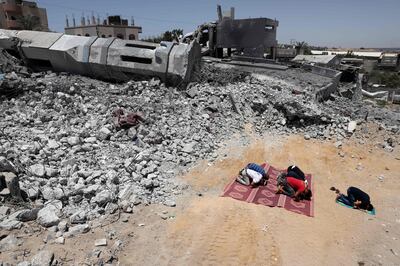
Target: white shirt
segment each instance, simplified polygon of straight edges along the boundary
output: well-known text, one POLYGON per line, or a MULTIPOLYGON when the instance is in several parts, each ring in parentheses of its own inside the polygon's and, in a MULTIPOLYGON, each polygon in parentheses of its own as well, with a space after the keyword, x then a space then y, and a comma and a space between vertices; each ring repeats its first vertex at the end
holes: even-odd
POLYGON ((257 183, 261 181, 262 177, 263 176, 259 173, 255 171, 250 169, 246 169, 246 172, 249 177, 252 178, 253 182, 253 183, 257 183))

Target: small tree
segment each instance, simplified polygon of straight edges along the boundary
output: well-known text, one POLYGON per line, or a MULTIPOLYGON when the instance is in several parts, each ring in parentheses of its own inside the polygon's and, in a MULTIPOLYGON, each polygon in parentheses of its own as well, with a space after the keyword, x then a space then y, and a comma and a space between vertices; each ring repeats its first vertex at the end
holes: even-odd
POLYGON ((308 43, 304 41, 300 42, 296 42, 296 49, 298 54, 300 54, 300 51, 302 51, 304 55, 310 55, 312 54, 311 51, 310 47, 308 43))
POLYGON ((35 16, 33 16, 29 14, 30 15, 22 16, 18 17, 17 20, 18 23, 23 30, 41 30, 41 25, 39 17, 35 16))

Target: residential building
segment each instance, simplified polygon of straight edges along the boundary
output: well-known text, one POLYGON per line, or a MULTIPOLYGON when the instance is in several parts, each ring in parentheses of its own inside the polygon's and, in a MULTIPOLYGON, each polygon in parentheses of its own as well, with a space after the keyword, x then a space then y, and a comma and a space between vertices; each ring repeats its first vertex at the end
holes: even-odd
POLYGON ((93 16, 90 18, 81 17, 81 22, 79 26, 76 25, 75 18, 73 18, 71 27, 67 16, 66 21, 65 33, 70 35, 87 36, 96 36, 104 38, 113 37, 129 40, 139 40, 139 33, 142 33, 142 27, 134 25, 133 18, 130 26, 127 19, 123 19, 119 16, 109 16, 100 24, 100 18, 96 18, 93 16))
POLYGON ((0 28, 14 30, 36 30, 49 31, 48 24, 47 13, 45 8, 39 8, 35 2, 18 0, 0 0, 0 28), (27 21, 28 18, 31 21, 27 21))

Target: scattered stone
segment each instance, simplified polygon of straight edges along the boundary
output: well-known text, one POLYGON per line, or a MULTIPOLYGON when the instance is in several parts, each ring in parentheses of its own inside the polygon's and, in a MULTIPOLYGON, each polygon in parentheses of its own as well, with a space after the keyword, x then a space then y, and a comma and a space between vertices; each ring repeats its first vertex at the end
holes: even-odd
POLYGON ((80 224, 82 225, 77 225, 69 228, 69 229, 70 230, 63 235, 67 238, 71 238, 77 235, 86 233, 90 231, 90 226, 87 224, 80 224))
POLYGON ((88 137, 90 138, 85 138, 84 141, 85 143, 89 143, 92 144, 97 142, 97 138, 95 137, 88 137))
POLYGON ((127 221, 128 223, 129 219, 130 215, 126 213, 122 213, 124 214, 121 214, 121 221, 126 223, 127 221))
POLYGON ((0 222, 0 229, 9 230, 19 229, 21 228, 23 224, 20 221, 12 219, 4 219, 4 220, 0 222))
POLYGON ((351 121, 348 123, 347 132, 349 133, 353 133, 355 131, 357 124, 357 122, 355 121, 351 121))
POLYGON ((14 235, 11 234, 0 240, 0 252, 4 252, 12 250, 14 250, 23 243, 23 240, 19 238, 18 238, 14 235))
POLYGON ((62 232, 66 232, 68 228, 68 224, 67 221, 63 220, 59 222, 58 227, 58 231, 62 232))
POLYGON ((15 173, 11 172, 0 172, 0 180, 1 184, 4 184, 5 183, 9 193, 13 198, 18 200, 22 200, 19 182, 19 178, 18 177, 15 173))
POLYGON ((162 218, 161 219, 165 220, 169 218, 169 216, 167 214, 161 213, 158 215, 162 218))
POLYGON ((35 208, 36 209, 27 209, 21 210, 14 214, 17 220, 22 222, 26 222, 36 220, 38 215, 39 209, 35 208))
POLYGON ((107 140, 109 139, 111 135, 111 131, 106 127, 102 127, 99 132, 100 133, 99 138, 102 140, 107 140))
POLYGON ((21 262, 20 262, 16 265, 19 266, 31 266, 32 264, 28 261, 23 261, 21 262))
POLYGON ((48 148, 51 149, 57 149, 61 146, 60 145, 57 141, 53 140, 49 140, 48 144, 47 145, 48 148))
POLYGON ((52 205, 47 205, 38 212, 37 217, 37 222, 41 225, 45 227, 50 227, 58 224, 60 220, 59 216, 58 218, 59 209, 52 205))
POLYGON ((196 142, 190 142, 192 143, 185 144, 182 149, 183 152, 190 154, 194 152, 194 147, 196 144, 196 142))
POLYGON ((86 222, 87 218, 87 212, 83 210, 80 210, 71 215, 69 219, 71 224, 82 224, 86 222))
POLYGON ((54 253, 48 250, 42 250, 32 258, 31 262, 32 266, 51 266, 54 259, 54 253))
POLYGON ((11 209, 9 207, 5 206, 0 206, 0 217, 5 216, 9 214, 11 209))
POLYGON ((69 137, 67 141, 69 145, 74 146, 79 145, 80 143, 80 138, 75 136, 71 137, 69 137))
MULTIPOLYGON (((21 189, 39 206, 46 206, 40 211, 49 213, 46 220, 38 214, 37 220, 50 227, 64 216, 70 224, 85 223, 118 210, 131 214, 137 204, 163 203, 167 206, 175 206, 176 202, 169 200, 186 189, 172 177, 192 166, 195 162, 202 159, 214 162, 219 156, 216 151, 230 136, 242 133, 246 124, 252 124, 254 133, 293 134, 303 134, 305 139, 326 139, 346 142, 349 120, 361 121, 367 112, 369 121, 379 121, 385 140, 381 148, 390 151, 397 142, 399 115, 394 111, 354 103, 338 95, 332 95, 330 102, 314 102, 315 91, 327 85, 331 80, 295 69, 283 73, 274 73, 263 79, 240 71, 221 70, 207 63, 199 73, 199 80, 191 84, 186 93, 177 88, 166 86, 158 81, 132 81, 122 84, 112 84, 76 75, 60 75, 49 72, 33 73, 30 77, 17 71, 6 74, 4 81, 9 77, 25 92, 13 98, 2 98, 1 104, 5 111, 0 113, 0 119, 5 125, 0 142, 0 155, 0 172, 4 172, 3 165, 19 177, 21 189), (135 112, 144 111, 147 120, 133 127, 117 129, 113 126, 112 112, 123 106, 135 112), (45 209, 49 201, 60 200, 52 211, 45 209), (11 165, 13 160, 18 161, 18 167, 29 166, 26 172, 11 165)), ((68 235, 66 224, 59 223, 55 238, 61 237, 61 231, 68 235)), ((370 136, 365 125, 356 135, 361 140, 370 136)), ((9 227, 22 226, 16 217, 7 221, 9 227)), ((1 187, 1 193, 9 194, 9 189, 1 187)))
POLYGON ((62 246, 65 242, 65 238, 61 236, 61 237, 56 238, 54 241, 54 243, 58 244, 62 244, 62 246))
POLYGON ((101 239, 99 239, 95 240, 95 245, 96 247, 101 246, 107 246, 107 239, 105 238, 101 239))
POLYGON ((342 141, 338 141, 334 143, 334 146, 337 148, 341 148, 342 146, 342 141))
POLYGON ((104 190, 96 194, 96 196, 92 198, 91 202, 96 203, 99 205, 103 205, 111 201, 111 192, 108 190, 104 190))
POLYGON ((384 175, 380 175, 379 177, 378 175, 378 180, 381 182, 385 181, 384 180, 384 175))
POLYGON ((169 199, 165 201, 164 204, 165 206, 172 207, 176 207, 176 205, 175 201, 169 199))

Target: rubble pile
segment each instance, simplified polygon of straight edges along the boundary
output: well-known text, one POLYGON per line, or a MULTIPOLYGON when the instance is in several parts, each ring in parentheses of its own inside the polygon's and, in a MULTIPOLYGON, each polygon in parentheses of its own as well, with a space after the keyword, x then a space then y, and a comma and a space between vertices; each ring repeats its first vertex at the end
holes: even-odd
MULTIPOLYGON (((224 141, 242 130, 246 124, 252 124, 258 133, 271 132, 281 134, 302 133, 305 138, 342 139, 350 136, 349 123, 361 123, 364 115, 361 106, 346 115, 343 106, 351 103, 341 98, 327 104, 315 102, 313 92, 324 85, 325 80, 306 81, 305 74, 293 83, 295 70, 291 70, 290 75, 274 73, 264 77, 247 73, 232 73, 207 65, 199 81, 191 84, 184 91, 166 86, 157 79, 145 81, 132 81, 122 84, 112 84, 79 76, 47 72, 29 74, 17 72, 6 73, 5 82, 15 81, 11 87, 23 88, 18 96, 1 98, 0 125, 0 155, 15 166, 22 197, 28 202, 21 206, 4 207, 0 214, 2 229, 22 228, 23 222, 35 220, 44 227, 58 228, 59 236, 67 237, 89 230, 88 221, 119 211, 133 213, 137 204, 162 203, 168 206, 175 206, 174 198, 188 187, 175 178, 178 174, 199 159, 213 160, 218 157, 216 151, 224 141), (120 116, 128 115, 130 120, 121 124, 120 116), (67 232, 66 223, 71 227, 67 232), (213 72, 214 76, 205 74, 213 72)), ((379 121, 391 123, 393 133, 398 131, 399 114, 390 116, 390 121, 379 121)))

